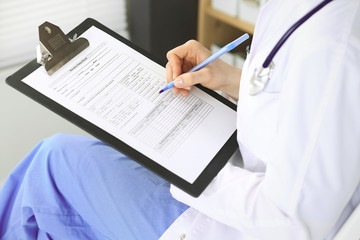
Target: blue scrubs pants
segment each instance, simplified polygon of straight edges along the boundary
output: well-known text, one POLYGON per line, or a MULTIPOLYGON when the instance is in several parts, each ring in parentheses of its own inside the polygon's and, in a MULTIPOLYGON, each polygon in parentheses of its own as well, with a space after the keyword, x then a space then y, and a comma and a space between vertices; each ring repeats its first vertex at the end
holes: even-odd
POLYGON ((10 175, 0 192, 0 240, 35 239, 58 239, 62 240, 81 239, 94 239, 147 240, 158 239, 180 214, 184 212, 188 207, 172 198, 169 189, 169 183, 100 141, 89 137, 59 134, 41 142, 32 150, 10 175))

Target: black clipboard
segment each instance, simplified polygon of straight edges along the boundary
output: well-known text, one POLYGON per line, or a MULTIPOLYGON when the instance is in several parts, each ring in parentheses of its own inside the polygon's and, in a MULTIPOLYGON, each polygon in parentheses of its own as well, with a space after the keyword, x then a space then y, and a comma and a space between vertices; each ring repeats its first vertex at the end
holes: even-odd
MULTIPOLYGON (((106 143, 155 173, 176 186, 194 197, 198 197, 223 167, 238 148, 236 137, 236 130, 199 176, 192 184, 160 165, 138 151, 102 129, 76 114, 58 103, 42 94, 26 84, 22 80, 34 71, 41 66, 35 59, 29 63, 12 75, 6 79, 6 83, 17 90, 69 121, 86 131, 95 137, 106 143)), ((79 36, 92 26, 94 26, 127 45, 158 64, 165 67, 165 64, 157 59, 147 52, 121 36, 95 20, 88 18, 66 35, 70 38, 76 34, 79 36)), ((196 86, 220 101, 230 108, 236 111, 236 105, 213 91, 201 86, 196 86)))

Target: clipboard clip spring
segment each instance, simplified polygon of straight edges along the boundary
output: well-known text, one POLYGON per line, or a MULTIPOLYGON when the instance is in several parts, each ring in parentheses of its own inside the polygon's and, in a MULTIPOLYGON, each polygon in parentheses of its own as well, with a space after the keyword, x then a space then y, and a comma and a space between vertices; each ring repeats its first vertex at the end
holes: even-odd
POLYGON ((89 46, 89 41, 84 38, 77 38, 77 35, 75 34, 73 39, 71 40, 67 37, 59 27, 49 22, 45 22, 39 26, 39 44, 37 47, 37 62, 43 65, 49 75, 51 75, 73 58, 89 46))

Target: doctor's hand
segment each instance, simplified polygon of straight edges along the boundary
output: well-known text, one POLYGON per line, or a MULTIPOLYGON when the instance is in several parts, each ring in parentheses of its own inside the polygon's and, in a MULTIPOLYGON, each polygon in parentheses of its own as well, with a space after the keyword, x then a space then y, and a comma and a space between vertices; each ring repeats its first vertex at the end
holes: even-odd
POLYGON ((241 70, 219 59, 218 59, 196 72, 186 73, 192 68, 211 56, 212 53, 198 42, 194 40, 190 40, 184 44, 177 47, 168 52, 167 55, 168 62, 166 66, 166 75, 168 83, 174 80, 175 88, 172 89, 176 95, 180 92, 185 96, 187 96, 189 91, 193 85, 200 84, 213 90, 219 90, 225 93, 234 99, 238 100, 240 78, 241 76, 241 70))

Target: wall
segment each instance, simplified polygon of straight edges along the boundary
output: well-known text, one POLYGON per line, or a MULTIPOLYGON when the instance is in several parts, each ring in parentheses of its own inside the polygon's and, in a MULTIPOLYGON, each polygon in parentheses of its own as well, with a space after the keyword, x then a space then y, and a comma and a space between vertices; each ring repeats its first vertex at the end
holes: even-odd
POLYGON ((0 110, 1 114, 0 123, 0 185, 5 180, 10 172, 29 151, 41 140, 59 132, 63 132, 75 134, 86 134, 86 133, 74 125, 68 122, 17 91, 5 84, 5 79, 22 66, 20 65, 10 67, 1 69, 0 70, 0 110))
POLYGON ((85 132, 8 86, 5 82, 6 77, 12 74, 28 61, 36 58, 36 46, 38 43, 38 26, 45 21, 49 21, 57 25, 66 33, 76 26, 82 21, 88 17, 92 17, 120 34, 127 36, 127 24, 125 0, 87 0, 77 1, 69 0, 47 1, 31 1, 31 5, 28 0, 6 1, 0 0, 0 118, 0 187, 11 171, 32 148, 42 139, 59 132, 63 132, 75 134, 86 134, 85 132))

